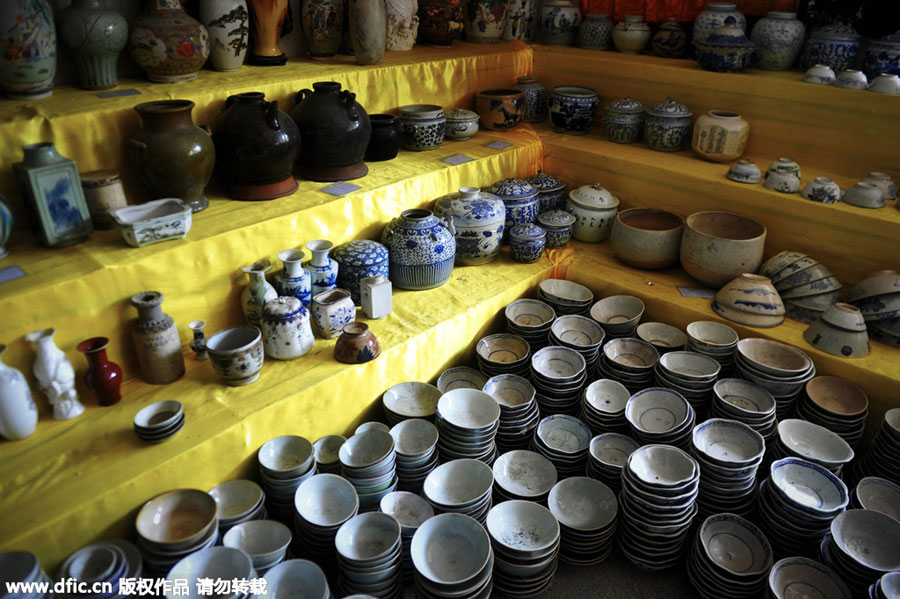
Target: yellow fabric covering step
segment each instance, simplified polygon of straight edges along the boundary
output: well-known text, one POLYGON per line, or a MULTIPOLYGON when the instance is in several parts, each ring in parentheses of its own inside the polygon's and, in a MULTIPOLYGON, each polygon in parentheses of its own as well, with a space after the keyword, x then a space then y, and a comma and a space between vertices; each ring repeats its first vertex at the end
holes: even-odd
MULTIPOLYGON (((547 124, 537 127, 545 147, 544 169, 568 181, 570 190, 585 183, 598 183, 610 189, 622 202, 620 209, 643 207, 661 208, 685 216, 695 212, 709 210, 731 211, 755 218, 767 226, 766 258, 783 250, 804 251, 831 269, 848 288, 872 271, 897 267, 900 232, 900 212, 892 200, 885 208, 874 210, 861 208, 842 203, 827 205, 804 199, 798 194, 784 194, 769 190, 761 184, 742 184, 724 178, 729 165, 709 162, 696 157, 690 149, 674 153, 655 152, 642 143, 622 144, 608 142, 596 123, 587 135, 578 137, 554 133, 547 124)), ((815 168, 803 167, 804 182, 827 173, 815 168)), ((836 181, 843 190, 853 185, 856 180, 837 176, 836 181)), ((761 160, 755 160, 764 169, 769 165, 761 160)))
POLYGON ((569 48, 534 46, 534 73, 548 90, 557 85, 582 85, 595 89, 601 98, 601 106, 629 95, 650 109, 670 96, 691 109, 695 118, 713 108, 739 112, 751 126, 747 153, 759 158, 758 165, 764 170, 771 161, 781 156, 792 157, 803 169, 820 170, 817 174, 849 177, 856 181, 872 171, 883 171, 900 178, 900 125, 900 98, 891 95, 805 83, 799 71, 780 72, 751 70, 741 73, 719 73, 702 70, 694 61, 569 48))
POLYGON ((546 256, 534 264, 513 263, 507 249, 490 265, 456 268, 448 284, 428 291, 397 291, 394 295, 394 312, 385 319, 373 321, 360 317, 380 340, 382 355, 363 365, 345 365, 333 360, 334 341, 316 340, 312 353, 287 363, 266 359, 259 381, 245 387, 225 387, 207 361, 199 362, 186 352, 187 372, 183 379, 164 387, 151 386, 134 379, 123 384, 121 403, 103 409, 91 398, 83 415, 68 422, 42 417, 34 434, 25 440, 0 443, 0 512, 8 515, 0 521, 0 552, 23 548, 35 552, 49 573, 72 551, 98 537, 133 536, 133 519, 142 503, 165 490, 190 487, 206 490, 226 480, 242 477, 256 478, 255 452, 268 439, 285 434, 303 435, 311 441, 327 434, 351 434, 364 412, 379 403, 382 391, 402 381, 433 381, 443 370, 471 356, 476 341, 491 330, 504 328, 502 312, 510 302, 532 293, 538 283, 551 275, 553 267, 546 256), (132 419, 140 408, 162 399, 177 399, 185 406, 186 424, 177 435, 159 444, 145 444, 132 433, 132 419))

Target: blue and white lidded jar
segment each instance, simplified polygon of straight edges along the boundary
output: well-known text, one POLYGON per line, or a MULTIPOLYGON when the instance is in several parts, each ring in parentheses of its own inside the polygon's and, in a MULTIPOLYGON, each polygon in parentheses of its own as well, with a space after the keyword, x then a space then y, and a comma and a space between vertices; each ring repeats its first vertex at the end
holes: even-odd
POLYGON ((499 254, 506 220, 506 210, 503 201, 495 195, 481 191, 476 187, 461 187, 458 193, 449 194, 436 200, 434 207, 434 215, 453 224, 455 228, 456 250, 456 265, 480 265, 491 261, 499 254))
POLYGON ((514 227, 510 233, 511 253, 513 260, 523 263, 532 263, 537 261, 541 256, 546 244, 546 232, 540 227, 534 224, 521 224, 514 227))
POLYGON ((459 141, 471 139, 479 129, 479 115, 473 111, 465 109, 459 108, 446 113, 446 123, 445 138, 459 141))
POLYGON ((847 69, 855 69, 858 65, 861 37, 850 24, 839 24, 835 23, 812 28, 802 56, 802 68, 807 69, 818 64, 828 65, 837 73, 847 69))
POLYGON ((443 108, 437 105, 411 105, 401 107, 399 111, 404 148, 414 151, 423 151, 435 149, 441 145, 444 139, 446 130, 446 119, 443 108))
POLYGON ((390 278, 394 286, 402 289, 415 290, 422 290, 434 288, 444 284, 451 276, 456 252, 455 229, 452 223, 448 223, 437 217, 429 210, 421 209, 404 210, 404 212, 385 227, 382 237, 382 243, 388 247, 389 254, 390 278))
POLYGON ((310 273, 311 287, 311 293, 313 297, 320 293, 336 288, 339 264, 328 255, 334 244, 326 240, 315 240, 306 244, 306 248, 312 253, 312 259, 302 267, 310 273))
POLYGON ((304 307, 308 307, 311 300, 311 274, 301 266, 306 255, 302 250, 290 249, 279 252, 278 257, 283 262, 283 270, 273 276, 275 283, 274 285, 279 296, 295 297, 301 301, 304 307))
POLYGON ((900 75, 900 31, 893 34, 880 38, 868 41, 864 55, 863 70, 870 80, 882 74, 893 74, 900 75))
POLYGON ((309 352, 315 342, 311 328, 309 311, 303 306, 302 301, 294 297, 279 297, 265 304, 261 324, 264 348, 266 356, 277 359, 286 360, 295 359, 309 352))
POLYGON ((322 338, 327 339, 338 337, 341 333, 344 326, 349 323, 355 321, 356 315, 356 307, 348 290, 336 288, 313 296, 310 309, 312 327, 315 333, 322 338))
POLYGON ((616 143, 633 143, 638 141, 643 137, 645 107, 639 102, 627 97, 611 103, 605 107, 606 111, 602 119, 609 140, 616 143))
POLYGON ((612 35, 614 24, 609 18, 609 14, 588 14, 582 23, 578 31, 576 38, 576 45, 581 48, 596 50, 606 50, 610 49, 612 42, 612 35))
POLYGON ((599 101, 597 94, 589 88, 574 86, 559 86, 554 88, 550 96, 549 109, 552 128, 557 132, 578 135, 586 134, 593 121, 599 101))
POLYGON ((525 96, 525 112, 522 120, 525 122, 541 122, 547 117, 548 111, 549 94, 544 87, 537 82, 538 78, 532 75, 518 77, 518 83, 512 86, 514 88, 524 92, 525 96))
POLYGON ((759 45, 759 60, 756 66, 761 69, 772 70, 791 70, 802 48, 805 37, 806 29, 804 24, 796 18, 796 13, 784 11, 770 11, 765 18, 760 19, 753 28, 750 39, 759 45))
POLYGON ((644 131, 647 144, 653 150, 665 152, 673 152, 681 150, 687 143, 691 136, 692 131, 691 112, 686 106, 677 102, 671 98, 667 98, 667 100, 657 105, 652 109, 646 109, 644 131))
POLYGON ((564 210, 558 209, 545 212, 538 216, 538 223, 546 232, 546 247, 553 249, 564 247, 570 241, 576 219, 574 215, 564 210))
POLYGON ((389 256, 388 249, 380 243, 369 240, 353 240, 337 247, 334 252, 334 258, 339 264, 337 287, 350 291, 355 304, 359 306, 361 302, 360 289, 360 283, 362 279, 382 275, 387 277, 389 273, 389 256))
POLYGON ((526 181, 529 183, 538 191, 538 208, 539 214, 562 207, 566 196, 566 190, 567 184, 558 178, 539 169, 538 174, 530 176, 526 181))
POLYGON ((746 32, 746 18, 737 8, 736 3, 718 2, 710 2, 706 9, 700 13, 694 23, 692 34, 692 43, 702 42, 718 28, 725 25, 727 17, 733 17, 736 25, 746 32))
POLYGON ((523 180, 512 178, 507 178, 493 184, 487 191, 502 199, 505 206, 506 216, 504 235, 504 243, 508 242, 508 233, 515 225, 532 223, 536 220, 538 213, 538 191, 530 184, 523 180))
POLYGON ((618 209, 620 201, 610 192, 598 184, 583 186, 570 192, 566 210, 576 218, 573 229, 573 236, 580 241, 595 243, 604 241, 609 237, 618 209))

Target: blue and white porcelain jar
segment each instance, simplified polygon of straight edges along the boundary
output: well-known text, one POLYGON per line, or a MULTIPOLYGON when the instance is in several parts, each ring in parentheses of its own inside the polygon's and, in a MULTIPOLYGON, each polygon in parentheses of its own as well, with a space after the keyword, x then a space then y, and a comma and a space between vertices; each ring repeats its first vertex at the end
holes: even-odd
POLYGON ((332 242, 325 240, 315 240, 306 244, 306 248, 310 251, 312 257, 310 261, 303 265, 304 269, 310 273, 311 296, 336 288, 339 264, 329 256, 330 250, 334 247, 332 242))
POLYGON ((746 18, 737 8, 736 3, 716 2, 710 2, 708 6, 704 11, 700 13, 694 23, 692 35, 692 43, 696 43, 704 40, 716 29, 725 24, 727 18, 731 17, 735 19, 735 24, 746 31, 746 18))
POLYGON ((313 296, 310 309, 312 327, 315 333, 322 338, 327 339, 335 338, 340 335, 344 326, 356 320, 356 307, 348 290, 336 288, 313 296))
POLYGON ((261 326, 265 354, 269 357, 284 360, 295 359, 309 352, 314 344, 314 339, 310 321, 310 314, 299 299, 292 297, 279 297, 265 304, 262 317, 261 326))
POLYGON ((363 279, 380 275, 387 277, 389 273, 389 257, 387 248, 380 243, 369 240, 352 240, 337 247, 334 252, 334 258, 339 264, 337 287, 350 291, 355 305, 361 305, 360 282, 363 279))
POLYGON ((532 185, 525 181, 513 178, 509 178, 496 182, 489 188, 488 192, 500 197, 504 204, 506 212, 506 218, 503 243, 508 242, 509 232, 514 226, 521 224, 534 223, 538 214, 538 192, 532 185))
POLYGON ((538 212, 539 214, 562 207, 566 196, 566 190, 567 184, 558 178, 539 169, 538 174, 530 176, 526 181, 534 187, 538 192, 538 212))
POLYGON ((538 225, 546 231, 546 248, 561 248, 568 244, 571 238, 576 219, 574 215, 564 210, 558 209, 545 212, 538 216, 538 225))
POLYGON ((446 121, 443 107, 435 105, 410 105, 399 108, 402 135, 404 147, 408 150, 415 151, 423 151, 435 149, 441 145, 445 137, 446 121))
POLYGON ((566 210, 576 218, 573 228, 573 235, 576 240, 592 243, 597 243, 606 240, 609 236, 618 211, 619 199, 606 189, 598 184, 583 186, 570 192, 566 210))
POLYGON ((518 78, 518 83, 512 87, 524 92, 525 96, 525 112, 523 118, 523 122, 541 122, 547 117, 548 111, 549 94, 544 87, 537 82, 538 78, 532 75, 527 76, 522 76, 518 78))
POLYGON ((684 105, 677 102, 671 98, 667 98, 667 100, 646 111, 644 132, 647 143, 650 148, 657 151, 672 152, 681 150, 690 138, 692 130, 691 111, 684 105))
POLYGON ((274 286, 279 296, 294 297, 300 300, 304 307, 308 307, 311 300, 311 277, 309 272, 301 266, 306 254, 300 250, 290 249, 279 252, 278 257, 283 262, 283 270, 274 275, 274 286))
POLYGON ((495 195, 481 191, 476 187, 461 187, 457 193, 449 194, 436 200, 434 207, 434 215, 453 224, 455 229, 456 249, 456 256, 455 260, 457 265, 478 265, 490 262, 499 254, 505 225, 506 213, 503 201, 495 195))
POLYGON ((594 118, 599 100, 595 91, 589 88, 574 86, 559 86, 554 88, 550 95, 549 109, 552 128, 557 132, 576 135, 586 134, 594 118))
POLYGON ((796 18, 796 13, 784 11, 770 11, 765 18, 760 19, 753 28, 750 39, 759 45, 759 60, 756 66, 761 69, 772 70, 788 70, 792 68, 802 48, 805 37, 806 29, 804 24, 796 18))
POLYGON ((581 13, 577 2, 570 0, 547 0, 543 3, 541 20, 543 43, 547 45, 573 46, 581 20, 581 13))
POLYGON ((404 210, 404 212, 385 227, 381 242, 389 248, 390 279, 397 288, 412 290, 422 290, 434 288, 444 284, 451 277, 456 251, 456 244, 453 225, 438 218, 429 210, 421 209, 404 210))
POLYGON ((633 143, 638 141, 643 137, 645 107, 639 102, 627 97, 616 101, 606 106, 606 111, 603 117, 603 122, 609 140, 616 143, 633 143))
POLYGON ((732 17, 727 17, 725 25, 718 28, 704 40, 695 42, 695 49, 698 64, 704 69, 717 72, 739 72, 751 66, 756 60, 758 56, 758 44, 749 40, 742 29, 738 27, 732 17))
POLYGON ((852 26, 845 24, 829 24, 817 27, 813 27, 804 49, 802 60, 802 68, 807 69, 818 64, 828 65, 837 73, 847 69, 856 69, 859 59, 860 43, 861 37, 852 26))
POLYGON ((534 224, 521 224, 513 228, 510 233, 511 253, 513 260, 523 263, 532 263, 540 259, 546 244, 546 233, 542 228, 534 224))
POLYGON ((596 50, 606 50, 611 47, 612 39, 612 35, 614 24, 609 18, 609 14, 588 14, 582 23, 578 31, 576 38, 576 45, 581 48, 596 50))
POLYGON ((868 41, 865 51, 863 69, 869 79, 873 79, 881 74, 895 74, 900 75, 900 31, 893 34, 880 38, 868 41))

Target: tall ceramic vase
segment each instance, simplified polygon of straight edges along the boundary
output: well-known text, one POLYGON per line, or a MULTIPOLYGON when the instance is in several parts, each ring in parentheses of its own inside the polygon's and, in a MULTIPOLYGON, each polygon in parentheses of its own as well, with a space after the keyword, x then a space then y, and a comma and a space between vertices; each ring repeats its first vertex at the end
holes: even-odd
POLYGON ((119 402, 121 398, 120 391, 123 375, 121 367, 107 358, 106 349, 109 343, 109 339, 104 337, 95 337, 82 342, 77 346, 78 351, 84 353, 89 365, 89 369, 85 377, 85 381, 88 387, 97 396, 101 406, 110 406, 119 402))
POLYGON ((241 270, 249 275, 250 283, 243 291, 241 297, 241 305, 248 324, 260 328, 264 305, 278 296, 277 290, 266 280, 266 274, 271 268, 271 263, 266 258, 248 266, 242 267, 241 270))
MULTIPOLYGON (((25 438, 34 432, 38 419, 38 413, 28 384, 23 374, 18 370, 6 365, 0 359, 0 435, 9 440, 16 440, 25 438)), ((0 356, 6 349, 6 345, 0 343, 0 356)))
POLYGON ((288 8, 288 0, 248 0, 251 16, 251 24, 253 28, 253 47, 250 54, 249 63, 261 66, 278 66, 286 64, 287 59, 280 47, 279 41, 282 27, 288 8))
POLYGON ((414 46, 419 27, 418 6, 418 0, 387 0, 386 5, 387 30, 386 37, 386 49, 390 51, 404 51, 411 50, 414 46))
POLYGON ((57 36, 52 9, 46 0, 3 0, 0 4, 0 83, 7 96, 16 99, 36 99, 51 96, 56 68, 57 36))
POLYGON ((32 332, 26 336, 26 340, 34 344, 37 353, 33 368, 33 373, 39 388, 53 408, 53 419, 64 420, 76 417, 84 411, 84 407, 79 401, 77 392, 75 388, 75 371, 66 355, 55 343, 53 338, 56 332, 55 327, 32 332))
POLYGON ((124 17, 108 7, 105 0, 73 0, 70 7, 60 12, 57 17, 60 44, 69 51, 77 67, 79 76, 79 85, 86 89, 106 89, 114 87, 118 84, 117 69, 118 56, 125 46, 128 38, 128 26, 124 17))
POLYGON ((378 64, 382 61, 386 47, 386 38, 387 28, 385 0, 349 0, 350 11, 348 17, 353 49, 359 65, 371 65, 378 64))
POLYGON ((201 0, 199 13, 201 22, 207 28, 210 39, 210 50, 209 61, 214 70, 226 72, 240 70, 248 49, 249 27, 250 20, 246 0, 201 0))
POLYGON ((327 240, 313 240, 306 245, 312 256, 311 260, 302 266, 310 273, 311 287, 311 296, 314 297, 323 292, 335 289, 337 280, 339 265, 336 260, 330 257, 329 253, 333 247, 333 243, 327 240))
POLYGON ((337 52, 341 45, 343 24, 346 17, 342 0, 302 0, 301 7, 301 18, 303 32, 311 58, 323 59, 332 57, 337 52))
POLYGON ((311 300, 311 277, 309 272, 303 269, 302 262, 305 257, 303 250, 290 249, 279 252, 278 257, 283 262, 283 270, 275 275, 275 286, 279 296, 295 297, 301 301, 304 307, 308 307, 311 300))
POLYGON ((209 41, 207 29, 196 20, 185 13, 180 0, 146 0, 144 13, 132 21, 128 44, 128 49, 132 58, 145 73, 151 82, 170 83, 194 80, 209 56, 209 41))
POLYGON ((142 374, 145 381, 151 384, 167 384, 180 378, 186 372, 179 335, 174 320, 160 308, 164 297, 160 292, 149 291, 135 294, 131 299, 131 304, 138 310, 138 317, 132 327, 132 333, 142 374))

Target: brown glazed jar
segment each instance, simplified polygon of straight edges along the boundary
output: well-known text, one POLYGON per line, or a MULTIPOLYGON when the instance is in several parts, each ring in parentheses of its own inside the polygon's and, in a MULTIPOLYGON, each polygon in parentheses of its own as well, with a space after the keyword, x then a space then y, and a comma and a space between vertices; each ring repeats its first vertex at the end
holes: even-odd
POLYGON ((350 322, 343 327, 342 332, 335 345, 334 356, 337 361, 350 364, 364 363, 373 360, 379 356, 381 352, 379 342, 366 324, 358 322, 350 322))

